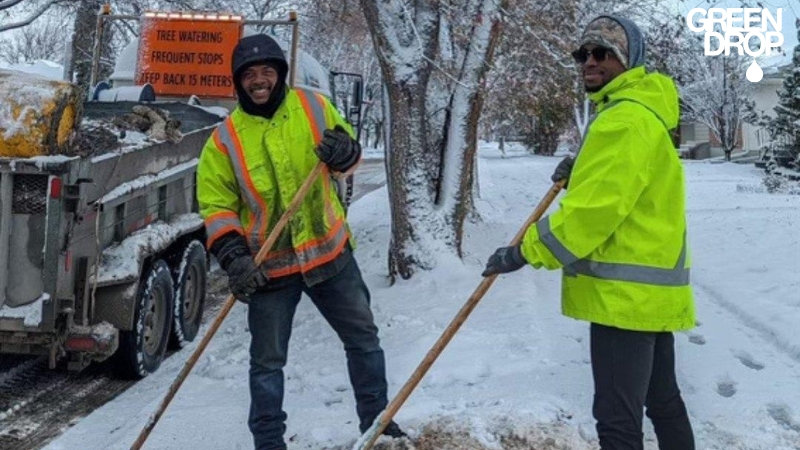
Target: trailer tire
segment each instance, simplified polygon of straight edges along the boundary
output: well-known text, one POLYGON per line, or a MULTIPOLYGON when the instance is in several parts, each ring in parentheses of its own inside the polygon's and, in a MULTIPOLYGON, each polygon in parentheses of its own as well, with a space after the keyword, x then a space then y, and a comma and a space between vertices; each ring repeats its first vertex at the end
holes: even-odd
POLYGON ((156 371, 163 360, 169 339, 172 322, 174 295, 174 287, 168 264, 162 260, 155 260, 142 279, 137 295, 134 314, 134 329, 122 331, 120 336, 119 357, 117 367, 121 375, 127 378, 140 379, 156 371))
POLYGON ((175 297, 173 315, 173 322, 169 348, 181 349, 185 344, 194 340, 198 332, 202 319, 204 303, 206 294, 207 271, 207 254, 203 244, 197 240, 192 240, 185 248, 178 265, 174 270, 175 276, 175 297))

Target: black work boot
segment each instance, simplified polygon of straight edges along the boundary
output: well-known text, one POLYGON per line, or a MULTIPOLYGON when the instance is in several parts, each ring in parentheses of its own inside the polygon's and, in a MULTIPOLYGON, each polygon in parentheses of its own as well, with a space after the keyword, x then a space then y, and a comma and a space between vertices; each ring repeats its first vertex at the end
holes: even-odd
POLYGON ((409 437, 399 426, 395 421, 391 421, 382 432, 382 435, 388 436, 394 439, 403 438, 409 437))

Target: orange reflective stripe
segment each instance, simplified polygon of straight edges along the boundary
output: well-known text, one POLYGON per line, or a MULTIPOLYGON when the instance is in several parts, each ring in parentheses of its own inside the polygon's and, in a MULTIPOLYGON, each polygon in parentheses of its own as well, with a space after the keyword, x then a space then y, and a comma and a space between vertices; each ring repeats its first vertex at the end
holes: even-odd
POLYGON ((271 278, 286 276, 301 272, 301 269, 299 265, 295 265, 287 267, 278 269, 267 269, 267 276, 271 278))
POLYGON ((294 252, 294 248, 289 248, 269 253, 265 261, 264 266, 267 271, 268 276, 272 277, 276 277, 288 275, 300 272, 300 266, 298 262, 297 257, 294 252))
POLYGON ((222 153, 228 156, 228 152, 227 148, 221 140, 220 137, 219 128, 218 128, 213 132, 212 137, 215 145, 218 150, 222 153))
POLYGON ((247 169, 244 150, 229 115, 219 132, 219 140, 228 150, 230 159, 240 187, 240 191, 250 211, 250 223, 247 229, 247 237, 251 245, 259 246, 268 226, 268 212, 265 201, 259 194, 247 169), (252 231, 258 226, 258 232, 252 231))
POLYGON ((303 272, 306 272, 331 261, 335 259, 342 251, 344 247, 348 240, 346 234, 345 234, 344 238, 339 240, 335 247, 328 252, 319 256, 312 260, 302 265, 301 268, 303 272))
POLYGON ((345 230, 345 222, 342 217, 325 236, 309 241, 295 248, 282 250, 268 255, 265 265, 268 276, 275 277, 288 275, 300 272, 306 272, 333 260, 341 253, 349 238, 345 230), (297 262, 305 259, 304 263, 297 262))
POLYGON ((208 237, 206 242, 207 248, 210 248, 217 239, 227 233, 233 231, 243 234, 243 230, 237 214, 231 211, 221 211, 210 215, 204 221, 208 237))
POLYGON ((297 247, 295 247, 297 253, 306 253, 315 248, 320 247, 324 243, 332 239, 336 233, 340 231, 344 224, 344 220, 342 219, 334 224, 327 234, 323 236, 304 243, 297 247))
POLYGON ((323 132, 327 127, 325 118, 324 101, 318 96, 315 93, 301 89, 296 89, 297 93, 307 117, 314 139, 315 144, 321 143, 323 132))

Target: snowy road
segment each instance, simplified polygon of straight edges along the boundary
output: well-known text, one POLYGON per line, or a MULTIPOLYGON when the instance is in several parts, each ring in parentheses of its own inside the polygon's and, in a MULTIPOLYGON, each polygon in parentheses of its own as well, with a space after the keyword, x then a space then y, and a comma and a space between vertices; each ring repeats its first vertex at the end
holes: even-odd
POLYGON ((385 167, 383 159, 363 159, 354 175, 355 184, 354 185, 352 202, 354 202, 371 192, 385 185, 385 167))
MULTIPOLYGON (((698 312, 698 327, 676 336, 679 379, 695 429, 699 450, 800 450, 800 226, 800 195, 766 194, 761 185, 762 174, 752 166, 687 162, 690 245, 693 263, 692 277, 698 312)), ((560 274, 526 269, 499 279, 396 417, 411 434, 419 450, 558 449, 595 450, 587 324, 564 318, 559 309, 560 274)), ((396 393, 478 283, 482 266, 495 247, 507 243, 550 185, 548 179, 558 159, 529 156, 517 151, 502 159, 493 146, 485 146, 479 161, 481 197, 476 203, 481 220, 466 224, 463 260, 441 253, 436 269, 390 287, 385 277, 389 227, 385 188, 366 195, 350 209, 349 218, 359 244, 357 258, 370 288, 389 368, 390 393, 396 393)), ((157 450, 252 449, 246 419, 249 398, 247 386, 248 345, 244 306, 237 305, 144 447, 157 450)), ((353 402, 340 343, 309 302, 302 302, 297 312, 286 375, 287 436, 290 450, 348 449, 357 436, 353 402)), ((46 448, 53 450, 127 449, 181 367, 184 359, 176 354, 156 373, 86 418, 46 448)), ((646 450, 657 449, 651 428, 646 426, 646 450)))

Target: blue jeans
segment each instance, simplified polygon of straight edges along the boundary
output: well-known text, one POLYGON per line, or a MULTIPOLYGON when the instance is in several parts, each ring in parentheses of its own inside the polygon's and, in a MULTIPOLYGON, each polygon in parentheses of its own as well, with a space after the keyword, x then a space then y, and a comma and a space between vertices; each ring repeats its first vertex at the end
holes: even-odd
POLYGON ((355 395, 357 412, 363 432, 387 405, 387 387, 384 354, 379 342, 378 333, 370 307, 370 296, 355 259, 348 255, 350 261, 337 275, 309 288, 299 275, 272 280, 268 288, 250 297, 248 319, 251 336, 249 377, 251 397, 251 404, 248 424, 253 435, 256 450, 286 450, 283 437, 287 415, 283 410, 284 382, 283 368, 286 363, 293 318, 302 293, 306 293, 342 341, 346 355, 349 376, 355 395))

